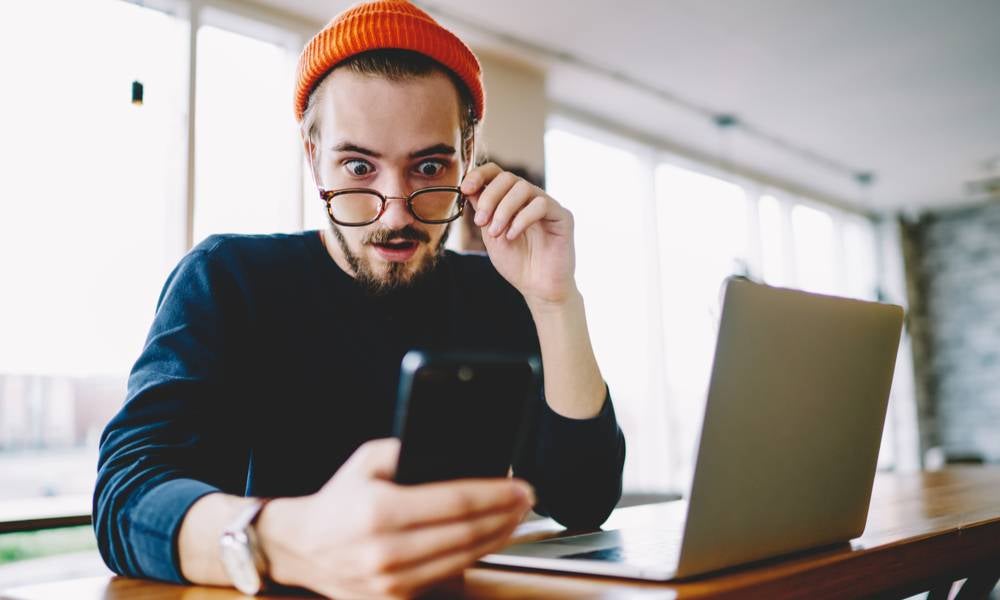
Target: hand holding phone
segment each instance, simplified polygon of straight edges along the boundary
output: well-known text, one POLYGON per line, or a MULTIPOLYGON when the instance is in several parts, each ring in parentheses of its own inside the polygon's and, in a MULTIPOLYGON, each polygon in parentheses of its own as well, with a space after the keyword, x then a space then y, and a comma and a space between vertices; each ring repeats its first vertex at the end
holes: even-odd
POLYGON ((395 481, 406 485, 451 479, 506 476, 513 461, 530 412, 531 403, 538 397, 539 362, 536 356, 477 353, 437 353, 410 351, 403 357, 394 435, 402 440, 395 481))

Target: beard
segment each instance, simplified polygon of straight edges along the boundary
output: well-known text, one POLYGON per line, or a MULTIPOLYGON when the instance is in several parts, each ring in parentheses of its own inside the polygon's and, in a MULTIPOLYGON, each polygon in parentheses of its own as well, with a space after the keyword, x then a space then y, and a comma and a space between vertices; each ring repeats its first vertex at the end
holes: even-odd
MULTIPOLYGON (((332 230, 339 246, 355 276, 355 280, 364 291, 370 295, 380 296, 396 291, 411 288, 426 278, 436 267, 444 253, 444 246, 450 232, 451 224, 447 225, 442 236, 432 249, 414 265, 410 262, 388 262, 384 272, 377 272, 367 257, 354 253, 349 247, 346 239, 336 224, 331 223, 332 230)), ((431 237, 425 232, 409 226, 396 230, 378 229, 368 234, 362 241, 362 246, 387 242, 391 239, 411 240, 420 243, 428 243, 431 237)))

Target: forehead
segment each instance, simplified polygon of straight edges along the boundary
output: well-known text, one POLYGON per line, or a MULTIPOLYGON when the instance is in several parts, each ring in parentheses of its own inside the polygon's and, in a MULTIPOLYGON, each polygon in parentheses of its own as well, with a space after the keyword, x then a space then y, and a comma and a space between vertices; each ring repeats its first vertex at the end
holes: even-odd
POLYGON ((454 143, 458 139, 460 126, 458 93, 453 83, 445 74, 438 72, 400 80, 390 80, 380 76, 359 74, 347 69, 337 69, 325 78, 318 91, 317 112, 319 132, 324 145, 346 140, 389 153, 396 149, 403 151, 412 150, 411 146, 424 146, 442 142, 454 143))

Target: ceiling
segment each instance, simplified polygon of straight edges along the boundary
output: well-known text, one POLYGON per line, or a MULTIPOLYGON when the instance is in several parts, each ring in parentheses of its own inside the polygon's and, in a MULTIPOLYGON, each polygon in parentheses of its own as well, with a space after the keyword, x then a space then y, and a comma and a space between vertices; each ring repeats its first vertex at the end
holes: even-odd
MULTIPOLYGON (((422 6, 476 47, 530 62, 545 70, 552 101, 626 130, 638 132, 687 154, 724 161, 767 179, 866 209, 945 207, 984 200, 966 193, 965 182, 1000 176, 1000 0, 758 0, 750 3, 727 0, 504 0, 417 0, 422 6), (744 125, 721 132, 707 114, 732 113, 744 125), (852 175, 872 171, 876 184, 864 192, 852 175), (581 65, 586 63, 620 75, 617 79, 581 65)), ((348 4, 341 0, 264 0, 260 3, 322 24, 348 4)))

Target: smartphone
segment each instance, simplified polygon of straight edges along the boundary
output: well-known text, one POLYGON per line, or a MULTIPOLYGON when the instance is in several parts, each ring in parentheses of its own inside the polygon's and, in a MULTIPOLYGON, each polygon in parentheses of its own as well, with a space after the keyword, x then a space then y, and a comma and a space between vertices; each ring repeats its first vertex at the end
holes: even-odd
POLYGON ((459 352, 449 353, 409 351, 402 360, 394 433, 401 441, 401 449, 394 480, 402 485, 463 478, 506 476, 517 452, 533 402, 538 400, 540 363, 537 356, 459 352))

